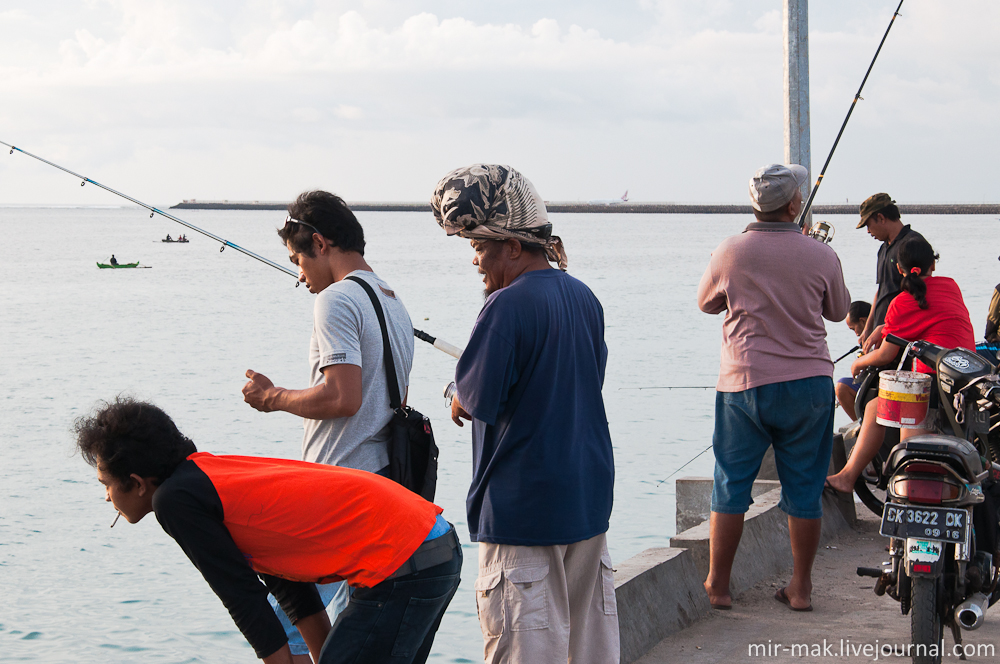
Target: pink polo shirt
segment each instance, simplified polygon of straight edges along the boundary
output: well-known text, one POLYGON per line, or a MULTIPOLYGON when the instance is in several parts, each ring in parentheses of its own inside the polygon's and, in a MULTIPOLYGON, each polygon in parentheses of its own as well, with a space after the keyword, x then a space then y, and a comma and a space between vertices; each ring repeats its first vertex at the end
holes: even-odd
POLYGON ((699 284, 698 301, 701 311, 713 314, 725 312, 720 373, 716 389, 721 392, 737 392, 763 385, 818 376, 833 376, 833 365, 826 342, 826 331, 823 319, 838 322, 846 317, 850 302, 839 259, 831 247, 804 235, 796 224, 780 222, 754 222, 742 234, 725 239, 712 254, 709 265, 699 284))

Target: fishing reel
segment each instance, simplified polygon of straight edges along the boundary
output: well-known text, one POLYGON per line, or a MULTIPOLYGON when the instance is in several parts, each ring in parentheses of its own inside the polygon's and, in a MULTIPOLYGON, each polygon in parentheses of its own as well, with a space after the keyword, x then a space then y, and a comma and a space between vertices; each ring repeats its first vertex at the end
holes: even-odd
POLYGON ((825 221, 820 221, 813 224, 808 232, 808 236, 825 244, 829 244, 833 239, 835 232, 833 225, 825 221))

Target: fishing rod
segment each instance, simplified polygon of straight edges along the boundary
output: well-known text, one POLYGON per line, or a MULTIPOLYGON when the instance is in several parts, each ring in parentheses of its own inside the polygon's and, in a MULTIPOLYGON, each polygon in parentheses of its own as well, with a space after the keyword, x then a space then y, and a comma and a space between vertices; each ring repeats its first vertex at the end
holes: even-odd
POLYGON ((904 1, 900 0, 899 4, 894 12, 880 43, 849 109, 828 156, 797 221, 800 228, 804 227, 806 218, 824 176, 855 107, 858 101, 862 99, 860 95, 877 59, 896 18, 900 15, 899 11, 904 1))
POLYGON ((834 361, 834 364, 838 363, 841 360, 861 349, 861 345, 856 345, 834 361))
POLYGON ((624 390, 642 390, 665 389, 669 390, 676 389, 715 389, 715 386, 644 386, 642 387, 623 387, 619 388, 619 391, 624 390))
POLYGON ((109 187, 29 152, 10 144, 0 141, 0 144, 10 148, 9 154, 13 154, 15 150, 21 153, 81 179, 81 186, 90 183, 109 192, 136 204, 150 211, 150 218, 153 218, 154 214, 159 214, 188 228, 221 243, 220 252, 228 246, 242 253, 279 270, 295 278, 297 288, 299 281, 297 272, 226 240, 179 218, 109 187))
POLYGON ((414 337, 431 344, 436 348, 448 354, 457 359, 461 359, 462 350, 438 338, 432 336, 418 329, 414 328, 414 337))
MULTIPOLYGON (((264 257, 160 209, 145 203, 96 181, 13 145, 0 141, 0 145, 10 148, 10 155, 16 151, 71 175, 81 179, 81 187, 90 183, 113 194, 125 199, 149 211, 151 218, 158 214, 202 235, 221 243, 220 252, 229 247, 278 270, 294 278, 296 288, 300 283, 298 273, 292 269, 264 257)), ((462 350, 415 328, 414 336, 433 345, 440 350, 456 358, 460 358, 462 350)))

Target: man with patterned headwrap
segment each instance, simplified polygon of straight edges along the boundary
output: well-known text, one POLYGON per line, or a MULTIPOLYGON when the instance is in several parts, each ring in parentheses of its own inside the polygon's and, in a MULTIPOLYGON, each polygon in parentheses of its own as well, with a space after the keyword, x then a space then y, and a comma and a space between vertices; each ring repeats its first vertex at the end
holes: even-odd
POLYGON ((478 164, 453 171, 438 183, 431 201, 435 218, 448 234, 468 238, 475 252, 473 263, 484 276, 487 299, 456 369, 457 394, 452 403, 452 419, 461 427, 463 418, 472 421, 473 481, 466 501, 471 539, 479 542, 479 574, 475 586, 487 662, 559 662, 606 664, 619 661, 619 637, 613 575, 605 538, 612 506, 614 471, 612 445, 601 392, 607 357, 602 306, 586 285, 566 273, 567 259, 561 238, 552 235, 544 203, 528 179, 508 166, 478 164))

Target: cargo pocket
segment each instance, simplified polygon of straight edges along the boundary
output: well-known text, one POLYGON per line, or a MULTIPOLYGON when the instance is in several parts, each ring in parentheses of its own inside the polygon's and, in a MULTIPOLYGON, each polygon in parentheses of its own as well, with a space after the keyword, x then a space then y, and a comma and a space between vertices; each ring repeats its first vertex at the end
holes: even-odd
POLYGON ((504 618, 503 593, 500 584, 503 577, 502 569, 498 571, 486 574, 480 573, 475 582, 477 611, 482 631, 486 638, 498 638, 503 632, 504 618))
POLYGON ((507 597, 507 606, 509 611, 511 631, 524 631, 548 628, 547 585, 548 563, 535 565, 515 568, 506 570, 505 593, 507 597))
POLYGON ((614 582, 614 571, 612 567, 612 560, 606 548, 601 557, 601 563, 600 567, 601 577, 600 581, 603 593, 603 608, 605 615, 617 615, 617 606, 614 582))

